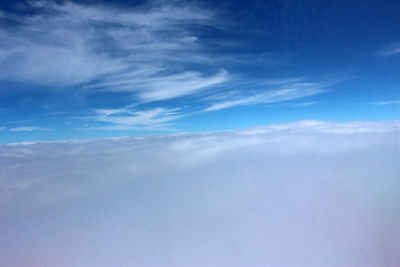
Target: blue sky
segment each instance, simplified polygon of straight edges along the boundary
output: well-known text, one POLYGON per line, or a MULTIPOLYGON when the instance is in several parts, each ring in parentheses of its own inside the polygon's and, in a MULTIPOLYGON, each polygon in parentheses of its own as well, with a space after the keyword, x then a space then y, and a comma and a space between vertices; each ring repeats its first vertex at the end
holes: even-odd
POLYGON ((25 141, 105 137, 143 134, 236 129, 266 124, 304 120, 355 121, 399 120, 400 110, 400 30, 400 3, 396 1, 226 1, 217 4, 212 1, 71 1, 2 1, 0 7, 0 143, 25 141))

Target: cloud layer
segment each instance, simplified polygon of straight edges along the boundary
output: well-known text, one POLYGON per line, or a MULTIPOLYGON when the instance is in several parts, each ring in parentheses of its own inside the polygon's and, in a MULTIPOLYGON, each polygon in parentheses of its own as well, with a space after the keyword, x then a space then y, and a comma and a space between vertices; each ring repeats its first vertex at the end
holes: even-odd
POLYGON ((400 155, 400 125, 399 121, 338 123, 315 121, 302 121, 297 123, 271 125, 238 131, 122 138, 98 140, 31 143, 0 146, 0 237, 0 265, 9 266, 232 266, 328 266, 396 267, 400 261, 398 250, 400 239, 400 187, 398 159, 400 155))

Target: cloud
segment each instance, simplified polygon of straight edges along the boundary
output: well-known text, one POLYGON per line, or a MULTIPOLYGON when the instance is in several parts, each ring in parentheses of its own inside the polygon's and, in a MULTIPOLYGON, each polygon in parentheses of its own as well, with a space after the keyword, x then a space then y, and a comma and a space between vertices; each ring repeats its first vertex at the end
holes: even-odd
POLYGON ((308 132, 313 131, 317 133, 328 134, 334 133, 337 134, 345 134, 368 133, 380 133, 395 132, 400 131, 400 121, 366 122, 329 122, 314 120, 304 120, 296 122, 283 124, 272 124, 268 126, 263 126, 251 128, 252 129, 241 131, 244 133, 267 133, 276 131, 289 130, 293 133, 302 133, 303 131, 308 132))
POLYGON ((92 128, 82 128, 89 130, 96 130, 100 129, 107 130, 132 130, 136 129, 145 130, 166 130, 171 125, 173 121, 187 115, 179 113, 181 109, 179 108, 168 109, 160 107, 146 110, 132 110, 129 108, 111 109, 98 109, 95 116, 87 117, 81 119, 89 119, 110 124, 109 126, 105 126, 92 128))
POLYGON ((66 2, 62 4, 46 1, 34 1, 29 4, 34 13, 27 15, 4 14, 6 20, 14 23, 12 27, 3 27, 0 31, 2 42, 0 46, 0 79, 34 82, 44 84, 67 86, 80 85, 93 90, 98 89, 115 92, 127 91, 137 96, 138 100, 153 101, 173 98, 195 93, 205 88, 219 84, 228 79, 227 71, 219 67, 209 67, 216 62, 202 50, 201 41, 192 28, 213 27, 219 24, 211 11, 188 3, 149 2, 131 9, 123 9, 116 6, 88 5, 66 2), (208 67, 206 73, 186 66, 193 63, 208 67))
MULTIPOLYGON (((272 103, 300 99, 322 93, 327 92, 325 88, 331 84, 302 81, 303 77, 294 79, 288 79, 265 81, 260 82, 265 86, 271 85, 276 86, 281 89, 274 89, 256 90, 252 93, 245 90, 233 90, 217 92, 213 92, 206 96, 200 99, 204 102, 215 102, 208 107, 202 110, 188 112, 183 108, 170 108, 158 107, 150 109, 142 109, 134 104, 128 107, 113 109, 99 109, 95 110, 96 115, 80 118, 86 120, 92 120, 109 124, 105 126, 82 128, 88 130, 96 130, 100 129, 107 130, 165 130, 170 128, 176 120, 193 114, 218 110, 235 106, 248 105, 252 105, 264 103, 272 103)), ((169 98, 178 94, 186 93, 190 90, 197 90, 212 83, 216 80, 224 79, 226 73, 224 71, 217 77, 204 79, 199 77, 192 77, 198 74, 188 74, 176 79, 178 83, 186 83, 184 93, 176 89, 180 86, 173 87, 163 86, 164 81, 160 80, 160 84, 156 90, 146 92, 147 97, 143 97, 143 99, 149 98, 155 99, 169 98)), ((166 83, 173 84, 171 81, 166 83)), ((314 103, 306 103, 309 105, 314 103)))
MULTIPOLYGON (((0 146, 0 215, 2 219, 0 250, 0 265, 9 266, 176 266, 327 266, 396 267, 400 259, 398 253, 400 212, 399 121, 341 123, 318 121, 302 121, 286 124, 278 124, 234 131, 117 138, 87 141, 41 142, 0 146)), ((109 111, 98 113, 119 116, 123 111, 109 111)))
POLYGON ((314 101, 310 102, 304 102, 294 103, 290 106, 297 107, 303 107, 315 105, 319 103, 320 102, 314 101))
POLYGON ((377 56, 382 57, 390 57, 395 56, 400 54, 400 42, 396 42, 396 43, 389 44, 384 46, 377 54, 377 56))
POLYGON ((371 104, 380 105, 396 105, 400 104, 400 101, 377 101, 379 102, 374 102, 371 104))
POLYGON ((183 1, 149 1, 123 8, 115 4, 81 4, 69 1, 56 2, 50 1, 32 1, 14 8, 19 12, 12 13, 5 10, 1 20, 6 22, 0 30, 0 80, 26 82, 34 86, 23 86, 24 90, 36 90, 33 98, 37 97, 37 90, 44 90, 45 95, 54 90, 68 97, 61 97, 52 104, 54 111, 60 106, 64 107, 78 98, 82 103, 80 112, 87 114, 94 110, 113 110, 126 109, 127 102, 133 103, 135 109, 123 114, 97 114, 84 117, 87 123, 86 129, 108 129, 113 130, 140 129, 167 129, 179 118, 196 113, 207 112, 237 106, 253 105, 302 99, 326 92, 329 83, 314 81, 302 77, 273 79, 253 77, 249 78, 240 70, 238 60, 246 65, 256 62, 254 66, 265 66, 269 56, 276 63, 281 53, 265 53, 255 59, 254 52, 246 53, 245 42, 230 43, 231 49, 225 50, 228 39, 217 45, 211 36, 236 31, 237 27, 206 5, 183 1), (159 113, 150 118, 142 115, 154 108, 159 113), (182 103, 192 106, 190 114, 182 107, 182 103), (116 106, 123 98, 123 104, 116 106), (154 101, 151 108, 146 107, 154 101))
POLYGON ((166 77, 161 77, 151 80, 149 85, 144 87, 151 89, 144 91, 139 96, 145 100, 153 101, 156 100, 161 100, 179 97, 185 95, 192 94, 201 90, 208 87, 220 84, 228 80, 227 71, 222 69, 218 74, 208 77, 201 77, 200 73, 196 72, 187 72, 177 75, 166 77))
POLYGON ((254 90, 253 94, 246 91, 241 94, 237 94, 233 96, 229 96, 226 100, 217 102, 211 105, 204 110, 205 112, 218 110, 233 107, 235 106, 250 105, 265 103, 272 103, 292 100, 299 99, 327 92, 324 88, 328 86, 314 82, 287 82, 289 83, 280 86, 280 89, 274 89, 259 91, 261 90, 254 90))
POLYGON ((47 131, 51 129, 35 126, 20 126, 22 127, 9 128, 8 130, 12 132, 35 131, 47 131))
POLYGON ((86 88, 112 88, 108 90, 116 92, 137 92, 138 98, 143 102, 147 102, 170 99, 193 94, 212 86, 219 85, 228 80, 228 72, 222 68, 218 73, 210 76, 203 76, 201 73, 193 71, 189 71, 173 75, 149 77, 143 77, 143 73, 136 75, 128 75, 131 77, 121 77, 119 76, 112 80, 107 81, 103 83, 101 82, 94 85, 86 86, 86 88))

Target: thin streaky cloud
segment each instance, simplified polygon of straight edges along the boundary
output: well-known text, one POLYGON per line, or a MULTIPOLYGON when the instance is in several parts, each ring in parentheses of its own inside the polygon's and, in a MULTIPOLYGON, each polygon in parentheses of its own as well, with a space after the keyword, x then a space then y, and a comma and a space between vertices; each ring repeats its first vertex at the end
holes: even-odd
POLYGON ((212 76, 206 77, 202 77, 199 72, 187 72, 180 74, 176 75, 172 75, 168 77, 161 77, 151 80, 151 83, 145 86, 148 90, 142 90, 138 97, 146 101, 152 101, 169 99, 179 97, 196 93, 204 89, 212 86, 219 85, 225 82, 229 79, 228 72, 223 69, 216 74, 212 76))
POLYGON ((291 104, 291 106, 296 107, 302 107, 315 105, 321 102, 316 101, 313 101, 311 102, 303 102, 295 103, 291 104))
POLYGON ((0 79, 7 79, 48 84, 66 85, 82 84, 86 90, 99 88, 103 90, 115 92, 130 92, 138 97, 138 101, 151 101, 169 99, 195 93, 205 88, 219 84, 228 79, 227 71, 219 67, 207 73, 185 68, 186 64, 194 62, 213 64, 213 58, 201 51, 202 43, 198 36, 190 30, 190 25, 213 27, 218 24, 213 12, 188 3, 147 3, 137 9, 122 9, 115 7, 106 7, 99 5, 86 5, 69 2, 62 4, 45 1, 29 3, 36 9, 45 8, 46 12, 39 12, 31 16, 10 17, 18 22, 16 30, 5 28, 0 30, 0 36, 4 41, 0 48, 0 73, 0 79))
POLYGON ((400 42, 396 42, 396 43, 389 44, 384 46, 377 54, 377 56, 382 57, 388 57, 400 55, 400 42))
POLYGON ((8 130, 12 132, 23 132, 40 131, 49 131, 52 129, 42 127, 34 126, 23 126, 19 127, 9 128, 8 130))
POLYGON ((164 130, 173 125, 173 121, 188 115, 189 114, 182 113, 180 108, 168 108, 159 107, 157 108, 142 110, 132 110, 128 108, 116 109, 101 109, 95 110, 96 115, 92 116, 79 118, 86 120, 88 119, 108 124, 109 125, 98 127, 86 127, 81 129, 92 130, 100 129, 105 130, 138 130, 136 129, 145 130, 164 130))
POLYGON ((134 112, 127 108, 120 108, 116 109, 96 109, 95 112, 100 115, 107 116, 109 116, 115 114, 134 114, 134 112))
POLYGON ((247 94, 241 97, 234 96, 233 99, 215 103, 203 110, 206 112, 229 108, 236 106, 249 105, 281 102, 303 98, 327 92, 326 86, 315 83, 306 82, 304 83, 296 83, 289 85, 284 86, 280 89, 272 90, 266 90, 262 92, 258 92, 251 94, 252 95, 247 94))
POLYGON ((400 100, 396 101, 381 101, 373 102, 370 104, 381 105, 398 105, 400 104, 400 100))
POLYGON ((102 82, 85 87, 88 88, 99 88, 107 91, 120 92, 135 92, 141 103, 161 100, 165 100, 195 94, 209 87, 220 85, 229 80, 228 72, 224 69, 220 69, 216 74, 209 76, 205 76, 201 73, 196 71, 187 71, 179 74, 161 75, 157 72, 155 72, 148 76, 140 75, 131 75, 127 74, 129 78, 102 82))

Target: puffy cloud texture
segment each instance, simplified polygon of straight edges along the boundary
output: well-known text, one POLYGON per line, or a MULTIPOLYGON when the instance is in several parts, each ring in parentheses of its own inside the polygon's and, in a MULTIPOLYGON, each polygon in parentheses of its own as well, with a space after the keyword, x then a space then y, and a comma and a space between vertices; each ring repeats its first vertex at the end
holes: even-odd
POLYGON ((303 121, 295 123, 274 125, 243 130, 212 133, 193 133, 159 136, 132 137, 86 141, 74 141, 15 144, 0 146, 0 266, 6 266, 214 266, 272 266, 276 267, 325 266, 396 267, 400 261, 398 250, 400 243, 400 121, 376 122, 333 123, 316 121, 303 121))

